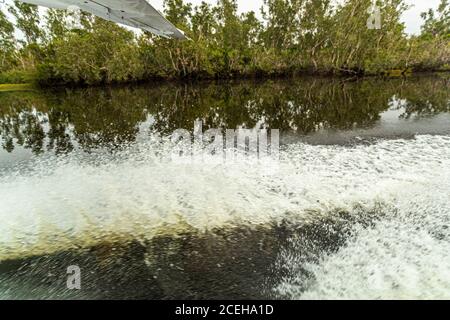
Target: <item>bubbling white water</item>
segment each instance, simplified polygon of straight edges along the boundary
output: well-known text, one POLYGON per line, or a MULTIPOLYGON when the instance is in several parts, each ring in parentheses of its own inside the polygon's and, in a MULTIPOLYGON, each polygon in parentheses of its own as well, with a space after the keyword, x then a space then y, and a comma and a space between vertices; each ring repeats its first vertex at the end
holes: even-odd
MULTIPOLYGON (((296 299, 450 299, 450 183, 449 150, 448 138, 424 136, 409 142, 392 142, 399 147, 391 149, 391 141, 378 144, 376 152, 378 155, 368 162, 375 160, 374 169, 379 171, 379 175, 369 177, 364 175, 372 185, 372 190, 374 195, 381 191, 385 197, 391 196, 382 218, 369 227, 358 224, 353 227, 353 234, 338 251, 321 255, 318 260, 302 258, 299 239, 292 238, 289 245, 278 257, 277 265, 287 266, 288 274, 274 290, 278 297, 296 299), (384 188, 379 189, 383 180, 384 188)), ((348 156, 344 153, 340 158, 348 156)))
POLYGON ((281 159, 275 167, 272 160, 256 160, 251 157, 230 163, 210 164, 195 158, 187 164, 161 160, 160 155, 166 152, 164 142, 139 142, 113 154, 102 151, 90 153, 75 152, 65 157, 36 157, 14 169, 0 170, 0 261, 94 245, 108 241, 146 240, 162 233, 176 233, 186 228, 205 232, 214 228, 225 228, 242 225, 268 225, 289 219, 296 225, 313 224, 323 217, 333 219, 333 213, 342 210, 354 215, 369 211, 380 204, 395 209, 388 213, 371 229, 355 226, 355 232, 346 245, 334 254, 322 256, 320 262, 306 265, 312 276, 308 290, 300 290, 296 280, 298 263, 292 250, 280 255, 279 261, 291 267, 290 274, 275 290, 280 296, 295 298, 334 297, 409 297, 415 295, 445 297, 449 296, 449 236, 448 232, 450 189, 450 136, 420 136, 412 140, 382 140, 370 145, 342 146, 313 146, 305 144, 292 144, 281 152, 281 159))

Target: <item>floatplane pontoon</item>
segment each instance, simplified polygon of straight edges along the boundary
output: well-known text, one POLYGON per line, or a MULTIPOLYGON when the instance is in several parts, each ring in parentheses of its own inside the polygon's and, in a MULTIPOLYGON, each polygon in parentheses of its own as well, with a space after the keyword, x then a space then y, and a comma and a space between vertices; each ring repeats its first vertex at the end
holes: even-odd
POLYGON ((187 39, 183 32, 177 28, 149 3, 145 0, 94 0, 96 1, 84 0, 22 0, 22 2, 55 9, 64 9, 77 8, 107 20, 133 27, 142 29, 163 37, 178 39, 187 39))

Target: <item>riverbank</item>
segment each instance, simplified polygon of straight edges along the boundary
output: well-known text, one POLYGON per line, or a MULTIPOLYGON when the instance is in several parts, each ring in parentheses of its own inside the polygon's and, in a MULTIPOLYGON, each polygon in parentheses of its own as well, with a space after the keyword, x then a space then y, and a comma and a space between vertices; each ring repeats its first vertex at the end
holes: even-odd
MULTIPOLYGON (((263 73, 248 75, 237 75, 230 77, 191 77, 175 78, 153 77, 146 79, 142 79, 126 81, 114 81, 109 83, 101 82, 88 84, 84 83, 57 81, 56 80, 48 82, 30 81, 30 73, 26 73, 27 77, 14 78, 16 82, 8 82, 0 83, 0 92, 31 90, 35 88, 52 88, 63 87, 78 88, 127 85, 153 83, 173 83, 180 84, 200 82, 204 81, 211 82, 209 81, 252 80, 258 81, 273 80, 279 80, 297 78, 309 78, 311 77, 329 79, 353 79, 386 78, 401 78, 435 74, 450 75, 450 67, 444 66, 442 68, 423 70, 415 70, 411 68, 405 69, 392 69, 377 73, 373 73, 343 72, 339 73, 325 72, 313 72, 303 71, 289 73, 273 74, 263 74, 263 73), (21 81, 19 79, 29 79, 21 81)), ((37 79, 37 77, 31 76, 31 79, 37 79)))
POLYGON ((0 84, 0 92, 7 92, 22 91, 26 91, 33 90, 35 87, 36 86, 30 83, 23 83, 21 84, 0 84))
POLYGON ((181 81, 287 77, 309 75, 346 77, 383 76, 404 76, 410 72, 450 71, 450 44, 446 16, 449 4, 443 1, 439 9, 422 14, 423 25, 419 35, 407 35, 401 17, 406 9, 404 1, 384 3, 380 9, 383 19, 382 27, 377 29, 368 28, 368 9, 372 5, 370 0, 347 1, 336 7, 328 1, 318 3, 319 7, 307 5, 303 8, 297 7, 301 2, 280 2, 275 5, 266 5, 262 8, 266 13, 263 20, 257 18, 254 12, 239 13, 233 1, 225 0, 215 5, 204 4, 198 7, 184 6, 182 2, 167 1, 164 13, 168 20, 185 32, 192 41, 174 41, 160 38, 147 33, 136 33, 104 20, 86 16, 80 28, 74 30, 68 27, 68 17, 61 12, 50 12, 44 16, 33 6, 11 9, 18 21, 25 14, 23 10, 28 9, 28 15, 36 17, 27 27, 4 20, 8 27, 4 57, 0 65, 0 83, 36 83, 42 86, 85 86, 143 82, 152 80, 181 81), (26 37, 20 47, 15 45, 17 31, 22 31, 26 37))

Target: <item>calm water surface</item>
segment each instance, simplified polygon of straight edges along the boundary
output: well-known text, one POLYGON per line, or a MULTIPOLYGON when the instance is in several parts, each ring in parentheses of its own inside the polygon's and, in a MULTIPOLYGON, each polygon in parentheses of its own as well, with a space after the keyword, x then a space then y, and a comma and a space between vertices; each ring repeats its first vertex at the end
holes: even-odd
POLYGON ((128 87, 50 90, 0 93, 0 298, 79 299, 247 299, 293 299, 354 298, 367 299, 450 298, 450 78, 446 74, 403 79, 350 81, 311 78, 290 80, 222 82, 189 84, 150 84, 128 87), (162 160, 170 148, 164 138, 180 127, 192 131, 195 120, 202 120, 205 128, 265 128, 282 130, 280 162, 255 159, 251 156, 233 163, 209 164, 197 159, 185 164, 162 160), (66 288, 67 266, 78 265, 82 273, 82 289, 74 292, 66 288))

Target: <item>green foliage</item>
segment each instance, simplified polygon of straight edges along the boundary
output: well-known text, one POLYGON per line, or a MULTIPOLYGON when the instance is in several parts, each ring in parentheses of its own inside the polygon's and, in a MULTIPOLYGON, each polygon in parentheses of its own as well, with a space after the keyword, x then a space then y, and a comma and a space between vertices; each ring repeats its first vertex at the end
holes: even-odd
POLYGON ((422 32, 420 36, 413 39, 411 42, 415 49, 413 56, 414 64, 419 68, 423 70, 448 70, 448 66, 450 63, 450 4, 448 0, 442 0, 437 11, 430 10, 421 15, 425 22, 422 28, 422 32))
POLYGON ((15 17, 16 21, 16 25, 24 34, 26 42, 25 43, 29 45, 32 44, 36 44, 43 34, 41 29, 39 25, 39 20, 38 7, 34 5, 27 4, 19 1, 14 1, 14 6, 9 7, 9 12, 15 17))
MULTIPOLYGON (((382 29, 371 30, 367 26, 372 0, 348 0, 340 2, 329 0, 265 0, 261 9, 263 21, 258 20, 254 12, 239 14, 236 0, 219 0, 216 6, 204 3, 194 7, 184 0, 165 0, 165 15, 193 41, 177 41, 160 38, 146 32, 138 34, 85 13, 83 14, 80 29, 72 30, 68 27, 69 12, 48 9, 42 24, 37 7, 17 2, 8 10, 16 19, 15 27, 23 33, 25 41, 15 41, 14 28, 4 14, 0 12, 0 73, 14 69, 27 74, 33 74, 41 84, 65 83, 76 84, 92 84, 137 81, 153 78, 179 79, 184 78, 223 78, 289 75, 308 73, 358 75, 379 74, 391 69, 441 70, 450 64, 450 8, 448 0, 442 0, 438 10, 423 13, 424 24, 421 36, 407 37, 400 19, 406 7, 404 0, 377 0, 382 16, 382 29)), ((15 77, 5 74, 0 81, 10 81, 15 77)))
POLYGON ((425 22, 422 28, 422 37, 441 37, 449 39, 450 37, 450 4, 448 0, 442 0, 438 8, 437 13, 430 9, 429 11, 422 14, 422 18, 426 21, 425 22))
POLYGON ((142 72, 138 55, 138 48, 134 40, 134 34, 130 31, 124 29, 115 24, 99 19, 95 19, 92 32, 80 31, 82 32, 70 32, 64 37, 55 39, 52 43, 52 48, 47 54, 45 61, 39 66, 39 80, 42 82, 51 82, 59 80, 66 83, 87 84, 119 82, 133 81, 141 78, 142 72))
POLYGON ((5 71, 11 68, 16 65, 15 53, 15 49, 14 28, 13 24, 9 21, 4 13, 0 10, 0 73, 5 71))
POLYGON ((65 10, 48 9, 46 16, 46 24, 47 30, 46 39, 50 44, 52 40, 60 39, 65 37, 69 31, 66 24, 66 19, 68 14, 65 10))
POLYGON ((18 84, 22 84, 31 83, 37 81, 36 77, 36 73, 32 71, 28 71, 17 69, 13 69, 0 73, 0 83, 18 84))

